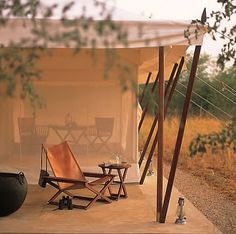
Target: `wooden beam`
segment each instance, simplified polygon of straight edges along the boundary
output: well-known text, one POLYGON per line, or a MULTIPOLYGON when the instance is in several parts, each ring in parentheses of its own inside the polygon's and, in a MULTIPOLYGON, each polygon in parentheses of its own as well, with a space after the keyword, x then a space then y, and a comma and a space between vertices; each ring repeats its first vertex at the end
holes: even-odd
MULTIPOLYGON (((149 99, 147 103, 147 104, 144 109, 142 113, 141 119, 139 123, 138 130, 139 132, 141 128, 147 112, 150 102, 149 99)), ((156 86, 158 82, 159 76, 159 71, 154 82, 151 90, 151 94, 153 94, 155 90, 156 86)))
POLYGON ((183 67, 184 61, 184 57, 182 57, 177 71, 175 78, 173 82, 173 84, 168 97, 166 102, 165 103, 165 114, 166 114, 169 103, 172 97, 178 81, 179 77, 183 67))
POLYGON ((163 207, 161 212, 160 223, 164 223, 166 219, 166 216, 169 204, 175 176, 178 160, 181 147, 183 138, 187 115, 191 98, 193 86, 196 74, 198 61, 200 56, 201 46, 196 46, 195 48, 192 65, 190 73, 187 91, 182 114, 181 120, 180 122, 178 134, 175 147, 173 158, 171 167, 168 181, 165 195, 163 207))
POLYGON ((139 103, 141 104, 145 95, 146 89, 149 83, 150 78, 152 74, 153 73, 149 72, 148 75, 145 85, 143 89, 142 95, 141 95, 139 103))
MULTIPOLYGON (((153 134, 155 128, 158 120, 158 113, 157 113, 154 119, 150 130, 146 141, 140 157, 139 160, 138 165, 139 163, 139 167, 141 167, 143 161, 148 147, 153 134)), ((178 64, 174 64, 169 80, 167 86, 165 90, 165 98, 168 93, 169 88, 170 89, 176 70, 178 66, 178 64)), ((140 184, 143 184, 144 179, 143 178, 144 173, 143 172, 140 182, 140 184)), ((144 178, 146 175, 147 171, 146 169, 145 175, 144 178)))
MULTIPOLYGON (((158 120, 158 113, 156 113, 156 115, 152 124, 151 128, 149 132, 148 137, 146 141, 140 157, 139 160, 139 167, 141 167, 143 161, 147 150, 152 137, 154 131, 158 120)), ((147 171, 149 167, 146 168, 147 162, 148 162, 147 160, 140 180, 140 184, 143 184, 145 176, 146 176, 147 171)))
MULTIPOLYGON (((140 180, 140 184, 143 184, 146 177, 147 172, 151 162, 155 149, 157 144, 158 138, 158 133, 156 133, 156 134, 153 141, 150 152, 149 153, 145 166, 140 180)), ((170 92, 167 91, 166 94, 167 95, 169 92, 168 101, 165 106, 164 115, 164 119, 166 116, 167 112, 169 103, 171 99, 170 96, 172 97, 173 93, 180 75, 183 65, 183 60, 181 60, 176 74, 172 85, 171 88, 170 92)), ((148 146, 145 143, 145 147, 144 150, 146 151, 143 151, 141 157, 144 157, 148 146)), ((158 112, 157 115, 154 120, 153 124, 156 124, 158 120, 158 112)), ((151 131, 152 129, 152 133, 154 132, 155 126, 153 127, 152 125, 151 131)), ((151 135, 148 144, 149 144, 152 135, 151 135)), ((166 100, 166 96, 165 97, 166 100)))
POLYGON ((164 142, 164 88, 165 90, 164 81, 164 47, 159 47, 159 74, 158 97, 158 148, 157 169, 157 187, 156 216, 156 221, 160 223, 160 218, 162 209, 163 183, 163 162, 164 142))
POLYGON ((176 68, 177 70, 178 65, 176 62, 174 65, 169 79, 167 85, 165 89, 165 98, 167 96, 170 88, 172 84, 173 80, 175 76, 176 68))

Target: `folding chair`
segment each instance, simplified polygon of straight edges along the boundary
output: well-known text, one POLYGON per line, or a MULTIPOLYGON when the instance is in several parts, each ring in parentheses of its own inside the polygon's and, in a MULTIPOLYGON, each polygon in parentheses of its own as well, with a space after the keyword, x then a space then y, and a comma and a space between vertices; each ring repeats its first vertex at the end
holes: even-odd
POLYGON ((102 148, 106 148, 109 152, 110 150, 107 143, 109 143, 108 142, 112 136, 114 125, 114 118, 108 118, 100 117, 96 117, 95 120, 95 126, 90 126, 87 131, 88 131, 88 139, 91 139, 89 143, 89 146, 93 146, 91 147, 95 150, 101 150, 102 148), (97 148, 96 145, 99 145, 97 148))
POLYGON ((73 207, 78 208, 87 209, 95 203, 98 199, 106 202, 111 203, 112 201, 104 194, 106 190, 111 184, 115 175, 107 175, 98 173, 82 172, 82 171, 71 150, 67 142, 60 143, 49 148, 42 144, 41 163, 41 169, 39 181, 39 185, 42 187, 46 187, 46 184, 49 184, 58 190, 48 201, 49 204, 59 204, 54 200, 62 193, 67 194, 69 197, 90 200, 88 204, 84 206, 80 205, 73 205, 73 207), (94 194, 94 197, 74 196, 70 190, 83 189, 86 188, 94 194), (55 176, 50 176, 47 169, 48 165, 48 161, 54 175, 55 176), (45 169, 43 169, 43 155, 47 156, 46 157, 45 164, 45 169), (94 180, 89 181, 85 178, 88 177, 99 178, 94 180), (103 185, 99 190, 93 187, 97 185, 103 185))

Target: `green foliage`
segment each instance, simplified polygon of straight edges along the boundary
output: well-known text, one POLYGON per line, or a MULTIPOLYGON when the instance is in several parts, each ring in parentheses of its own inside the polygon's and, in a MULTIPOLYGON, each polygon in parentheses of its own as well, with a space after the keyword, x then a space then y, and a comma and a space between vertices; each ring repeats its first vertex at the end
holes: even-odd
MULTIPOLYGON (((202 54, 199 60, 198 68, 194 85, 193 89, 192 100, 197 104, 191 103, 189 111, 190 115, 199 116, 203 116, 205 115, 209 117, 209 113, 216 117, 216 118, 226 120, 235 115, 236 111, 235 98, 236 93, 228 91, 230 90, 224 85, 226 84, 236 91, 236 67, 234 66, 229 68, 222 71, 217 70, 216 66, 211 62, 211 58, 207 54, 202 54)), ((177 85, 176 89, 183 94, 185 94, 192 61, 192 55, 189 54, 187 57, 186 71, 182 72, 180 79, 177 85)), ((184 97, 177 92, 175 92, 172 98, 170 105, 168 109, 168 114, 172 115, 176 114, 180 116, 182 109, 184 97)))
MULTIPOLYGON (((200 57, 195 81, 193 89, 192 100, 195 102, 190 104, 189 113, 190 115, 202 117, 201 116, 215 117, 219 119, 225 120, 229 120, 231 116, 235 116, 236 110, 236 92, 234 91, 230 92, 229 88, 230 86, 232 90, 236 90, 236 67, 234 66, 224 70, 224 71, 219 70, 211 59, 209 55, 203 53, 200 57)), ((182 112, 183 105, 184 99, 183 95, 185 95, 189 77, 192 61, 192 54, 188 54, 187 57, 186 70, 182 72, 177 85, 174 93, 169 105, 167 114, 180 116, 182 112), (182 95, 179 93, 180 91, 182 95)), ((146 94, 142 105, 143 109, 149 101, 149 106, 148 111, 150 114, 154 114, 157 108, 157 88, 153 95, 151 95, 151 91, 152 83, 147 88, 146 94)), ((141 94, 144 86, 140 86, 140 90, 139 94, 141 94)))
POLYGON ((214 154, 215 153, 223 151, 227 148, 233 150, 231 151, 236 152, 236 118, 233 118, 227 125, 218 132, 213 132, 209 134, 202 134, 204 135, 199 134, 196 138, 192 139, 192 140, 189 146, 190 156, 193 157, 197 155, 202 155, 210 151, 214 154))
POLYGON ((217 0, 217 1, 222 7, 222 11, 212 11, 210 14, 210 19, 214 19, 213 23, 208 22, 208 30, 213 39, 216 40, 216 34, 220 34, 220 37, 225 40, 224 44, 221 50, 221 52, 218 56, 217 64, 224 70, 226 62, 231 61, 233 61, 235 65, 236 63, 236 27, 235 23, 232 26, 225 26, 228 24, 225 22, 229 22, 233 20, 235 22, 236 12, 236 5, 235 0, 217 0))
MULTIPOLYGON (((207 53, 202 53, 199 59, 198 64, 197 73, 197 77, 200 77, 204 79, 209 79, 210 74, 209 73, 209 69, 208 71, 210 60, 210 55, 206 54, 207 53)), ((193 56, 192 54, 187 54, 186 61, 186 69, 182 74, 180 78, 181 81, 187 81, 187 80, 189 77, 192 64, 193 56)))
POLYGON ((20 90, 17 91, 21 99, 25 99, 27 95, 33 107, 42 107, 43 103, 42 101, 36 92, 32 83, 35 80, 39 80, 41 74, 35 65, 35 61, 39 58, 39 54, 40 50, 30 49, 23 49, 12 46, 12 47, 0 49, 0 62, 1 66, 0 71, 0 82, 5 84, 5 88, 7 96, 13 96, 19 84, 20 90))
MULTIPOLYGON (((236 64, 236 23, 235 25, 236 15, 236 4, 235 0, 216 0, 221 6, 221 11, 214 11, 210 12, 210 17, 207 18, 205 23, 205 12, 204 12, 201 20, 197 19, 192 21, 192 25, 193 24, 197 25, 197 29, 195 31, 195 36, 197 39, 200 29, 201 31, 201 25, 205 25, 207 28, 209 34, 213 40, 218 40, 218 38, 224 39, 224 43, 219 54, 218 53, 217 63, 223 71, 227 62, 232 62, 235 66, 236 64), (234 22, 232 25, 231 22, 234 22)), ((185 30, 184 36, 188 39, 191 45, 190 36, 190 30, 191 26, 185 30)))
MULTIPOLYGON (((150 83, 146 88, 144 98, 141 104, 142 109, 144 110, 144 109, 148 104, 148 108, 147 110, 149 114, 155 115, 157 112, 157 106, 158 106, 157 102, 158 98, 157 85, 154 91, 152 91, 154 83, 150 83)), ((141 95, 145 86, 146 85, 143 84, 139 85, 139 94, 141 95)))

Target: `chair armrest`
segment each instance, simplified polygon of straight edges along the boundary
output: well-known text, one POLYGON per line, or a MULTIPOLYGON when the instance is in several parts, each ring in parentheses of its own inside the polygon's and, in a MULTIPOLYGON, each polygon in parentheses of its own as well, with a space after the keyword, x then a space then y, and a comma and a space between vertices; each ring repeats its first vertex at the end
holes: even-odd
POLYGON ((43 178, 47 181, 53 181, 67 183, 86 183, 89 181, 84 180, 74 179, 68 178, 56 177, 50 176, 46 176, 43 178))
POLYGON ((102 177, 110 176, 111 178, 116 176, 117 175, 107 174, 100 173, 88 172, 83 172, 84 176, 87 177, 104 178, 102 177))

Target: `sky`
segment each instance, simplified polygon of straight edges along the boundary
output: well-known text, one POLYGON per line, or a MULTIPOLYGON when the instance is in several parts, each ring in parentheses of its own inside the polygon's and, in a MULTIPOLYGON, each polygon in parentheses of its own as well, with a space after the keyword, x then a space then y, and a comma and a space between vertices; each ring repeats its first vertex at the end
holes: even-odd
MULTIPOLYGON (((217 3, 217 0, 108 0, 106 3, 113 4, 119 8, 124 9, 131 12, 155 19, 181 20, 186 20, 199 19, 205 7, 206 8, 208 17, 213 10, 221 10, 221 5, 217 3)), ((202 51, 207 53, 214 57, 218 55, 223 44, 222 40, 218 39, 216 43, 209 35, 206 35, 203 42, 202 51)), ((234 22, 226 22, 226 24, 231 24, 234 22)), ((236 24, 236 20, 235 18, 234 24, 236 24)))
MULTIPOLYGON (((109 5, 114 6, 132 13, 142 16, 146 17, 150 17, 153 19, 183 20, 200 19, 202 13, 205 7, 206 8, 208 17, 213 10, 221 10, 221 5, 217 3, 217 0, 99 0, 109 5)), ((207 53, 214 57, 218 55, 223 44, 223 41, 217 38, 217 42, 211 39, 210 35, 206 35, 203 42, 202 51, 207 53)), ((40 0, 47 4, 50 2, 50 4, 54 2, 64 5, 72 0, 40 0)), ((236 24, 236 16, 233 22, 225 22, 225 24, 236 24)), ((73 0, 78 3, 85 2, 87 0, 73 0)), ((76 13, 80 12, 76 10, 76 4, 74 8, 76 13)))

